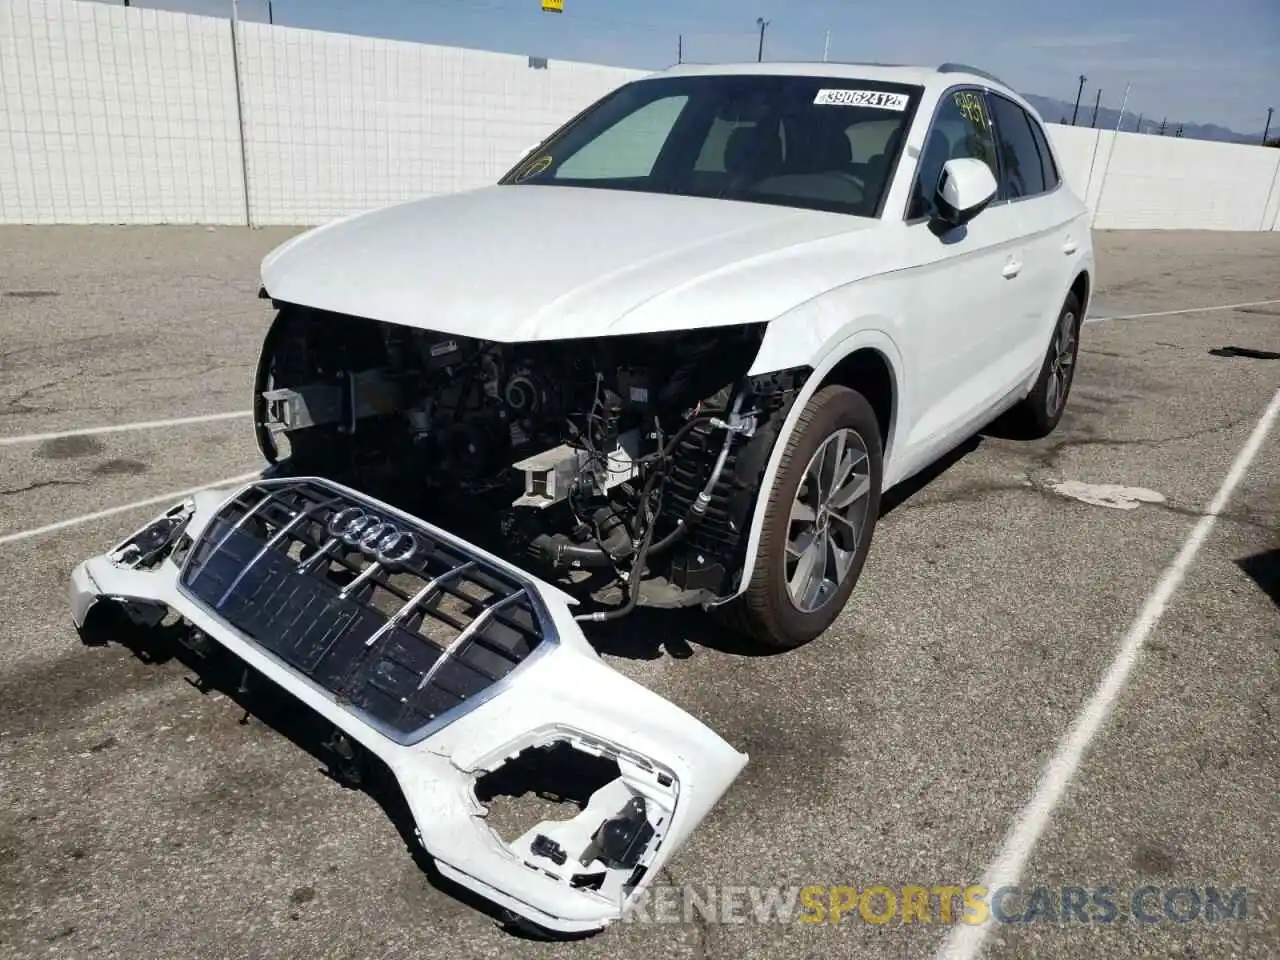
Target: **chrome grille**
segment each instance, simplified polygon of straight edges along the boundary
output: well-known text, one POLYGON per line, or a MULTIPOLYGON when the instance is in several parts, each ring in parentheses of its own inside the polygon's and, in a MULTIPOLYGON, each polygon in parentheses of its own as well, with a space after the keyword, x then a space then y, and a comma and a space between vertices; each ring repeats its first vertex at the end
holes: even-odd
POLYGON ((263 481, 249 485, 221 506, 187 554, 180 580, 182 590, 271 654, 313 681, 385 734, 403 744, 417 741, 469 706, 481 702, 522 662, 556 639, 550 619, 531 585, 479 556, 463 542, 421 521, 389 512, 384 506, 318 479, 263 481), (340 536, 357 516, 368 538, 340 536), (417 551, 407 558, 410 541, 417 551))

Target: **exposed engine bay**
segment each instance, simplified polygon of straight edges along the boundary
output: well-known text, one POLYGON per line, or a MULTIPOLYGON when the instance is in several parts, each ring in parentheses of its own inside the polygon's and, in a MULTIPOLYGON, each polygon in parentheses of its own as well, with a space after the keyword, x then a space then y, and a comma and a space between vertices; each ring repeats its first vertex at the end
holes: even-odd
POLYGON ((265 343, 255 386, 255 420, 259 444, 270 463, 280 462, 292 473, 331 477, 395 503, 519 565, 569 578, 573 571, 592 570, 591 590, 623 586, 627 599, 595 620, 621 615, 638 605, 677 606, 706 603, 732 591, 741 575, 741 557, 763 470, 783 419, 806 370, 746 378, 761 343, 764 325, 743 325, 647 335, 511 344, 478 340, 278 303, 280 310, 265 343))

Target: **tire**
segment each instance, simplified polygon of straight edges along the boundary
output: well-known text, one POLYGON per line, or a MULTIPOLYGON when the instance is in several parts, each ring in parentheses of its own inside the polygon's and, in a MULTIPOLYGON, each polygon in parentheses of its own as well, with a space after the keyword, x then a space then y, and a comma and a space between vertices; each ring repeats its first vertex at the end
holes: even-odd
POLYGON ((1029 394, 1008 413, 1008 421, 1014 434, 1021 439, 1039 439, 1047 436, 1055 430, 1063 415, 1073 380, 1079 343, 1079 334, 1082 322, 1080 302, 1073 291, 1068 294, 1058 318, 1036 382, 1029 394))
MULTIPOLYGON (((786 444, 766 507, 755 565, 745 592, 716 611, 727 627, 775 650, 793 649, 812 641, 831 625, 846 603, 858 579, 869 549, 879 509, 883 466, 881 435, 876 414, 864 396, 848 387, 835 385, 820 388, 805 406, 786 444), (813 483, 812 469, 817 465, 833 463, 843 448, 850 478, 837 492, 837 503, 824 509, 813 509, 824 502, 813 483), (828 571, 843 554, 843 570, 837 582, 823 583, 820 589, 794 592, 790 582, 802 583, 799 565, 819 556, 828 571), (821 550, 796 557, 797 547, 825 535, 827 543, 846 550, 821 550), (863 491, 842 510, 839 494, 863 491), (813 514, 813 538, 806 541, 802 535, 810 523, 805 512, 813 514)), ((818 466, 818 472, 829 480, 832 472, 818 466)))

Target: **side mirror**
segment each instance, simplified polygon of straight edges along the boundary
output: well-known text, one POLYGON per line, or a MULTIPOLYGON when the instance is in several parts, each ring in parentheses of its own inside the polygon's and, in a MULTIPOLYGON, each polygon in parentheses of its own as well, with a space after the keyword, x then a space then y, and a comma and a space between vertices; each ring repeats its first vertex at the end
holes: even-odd
POLYGON ((976 158, 952 158, 943 165, 934 198, 937 219, 949 227, 958 227, 974 219, 995 197, 997 186, 994 176, 986 163, 976 158))

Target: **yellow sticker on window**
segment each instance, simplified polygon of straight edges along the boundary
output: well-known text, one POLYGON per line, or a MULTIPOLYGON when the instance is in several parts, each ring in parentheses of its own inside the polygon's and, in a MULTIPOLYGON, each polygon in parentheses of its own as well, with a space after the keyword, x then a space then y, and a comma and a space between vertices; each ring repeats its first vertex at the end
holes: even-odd
POLYGON ((553 157, 550 155, 544 155, 532 161, 523 171, 516 176, 516 182, 522 182, 547 170, 553 162, 553 157))
POLYGON ((953 94, 953 99, 961 114, 965 119, 984 130, 988 128, 988 122, 984 103, 981 94, 974 91, 958 91, 953 94))

